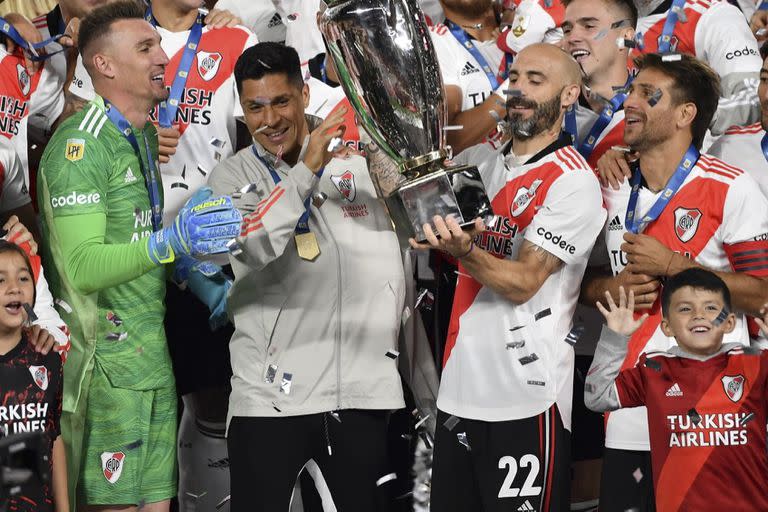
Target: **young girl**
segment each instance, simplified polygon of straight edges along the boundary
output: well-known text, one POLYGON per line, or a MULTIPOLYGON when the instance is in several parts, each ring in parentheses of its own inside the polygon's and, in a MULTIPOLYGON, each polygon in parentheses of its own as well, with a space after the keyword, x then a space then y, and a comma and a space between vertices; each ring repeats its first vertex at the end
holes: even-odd
POLYGON ((41 511, 68 511, 65 453, 59 425, 62 393, 62 363, 59 355, 52 351, 44 355, 36 351, 28 341, 25 332, 29 321, 27 315, 35 301, 35 285, 31 265, 23 249, 12 243, 0 239, 0 437, 9 437, 15 434, 43 431, 46 441, 43 456, 48 463, 42 478, 38 476, 21 486, 21 490, 9 498, 6 509, 22 512, 41 511))

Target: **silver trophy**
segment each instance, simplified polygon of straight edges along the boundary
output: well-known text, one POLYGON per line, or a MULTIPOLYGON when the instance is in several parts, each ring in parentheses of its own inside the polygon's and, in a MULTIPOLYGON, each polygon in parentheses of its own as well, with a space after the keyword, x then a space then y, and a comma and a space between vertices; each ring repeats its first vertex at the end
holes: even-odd
POLYGON ((474 166, 447 166, 443 163, 450 155, 450 148, 446 147, 443 127, 446 117, 441 76, 436 56, 424 17, 415 0, 326 0, 328 6, 319 24, 343 88, 361 123, 372 139, 398 166, 404 180, 385 200, 397 231, 402 235, 424 241, 423 224, 432 222, 433 215, 454 216, 462 226, 470 226, 477 217, 484 218, 493 214, 478 168, 474 166))

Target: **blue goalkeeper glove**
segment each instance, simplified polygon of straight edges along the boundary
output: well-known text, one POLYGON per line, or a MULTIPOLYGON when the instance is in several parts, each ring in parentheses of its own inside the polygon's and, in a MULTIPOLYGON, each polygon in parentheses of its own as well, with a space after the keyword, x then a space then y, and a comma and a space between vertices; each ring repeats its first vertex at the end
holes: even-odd
POLYGON ((148 254, 151 260, 157 264, 169 263, 183 255, 206 255, 227 252, 226 243, 240 234, 242 217, 229 196, 212 197, 212 190, 208 187, 203 187, 194 194, 182 208, 171 225, 153 233, 149 238, 148 247, 148 254))
POLYGON ((208 307, 211 312, 209 322, 212 332, 224 326, 228 321, 226 306, 228 292, 232 285, 232 281, 223 272, 219 266, 210 262, 200 262, 188 256, 183 256, 175 261, 174 280, 178 283, 186 282, 189 289, 196 297, 208 307))

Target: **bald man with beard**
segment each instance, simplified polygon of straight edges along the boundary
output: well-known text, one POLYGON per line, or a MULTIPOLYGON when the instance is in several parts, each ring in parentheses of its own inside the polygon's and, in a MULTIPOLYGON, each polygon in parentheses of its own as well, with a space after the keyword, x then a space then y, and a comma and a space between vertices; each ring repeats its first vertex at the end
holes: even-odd
POLYGON ((501 154, 487 144, 472 147, 456 157, 456 163, 478 165, 496 216, 486 227, 479 219, 472 230, 464 232, 454 218, 436 218, 424 227, 428 243, 410 242, 415 248, 445 250, 459 261, 459 278, 451 317, 438 400, 438 414, 431 501, 433 511, 556 511, 569 509, 570 426, 574 361, 572 320, 587 259, 605 219, 599 184, 588 164, 571 145, 570 138, 561 131, 565 111, 578 100, 582 78, 577 63, 563 49, 547 44, 534 44, 521 51, 511 69, 507 106, 513 139, 501 154))

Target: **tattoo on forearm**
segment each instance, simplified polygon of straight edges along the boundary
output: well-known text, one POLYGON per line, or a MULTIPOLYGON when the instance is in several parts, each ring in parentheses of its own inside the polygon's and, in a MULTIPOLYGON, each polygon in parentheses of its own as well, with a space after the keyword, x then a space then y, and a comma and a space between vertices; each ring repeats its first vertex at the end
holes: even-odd
POLYGON ((557 270, 562 264, 561 260, 546 250, 535 244, 525 241, 520 251, 520 259, 522 259, 529 254, 533 254, 542 264, 543 268, 550 274, 557 270))

